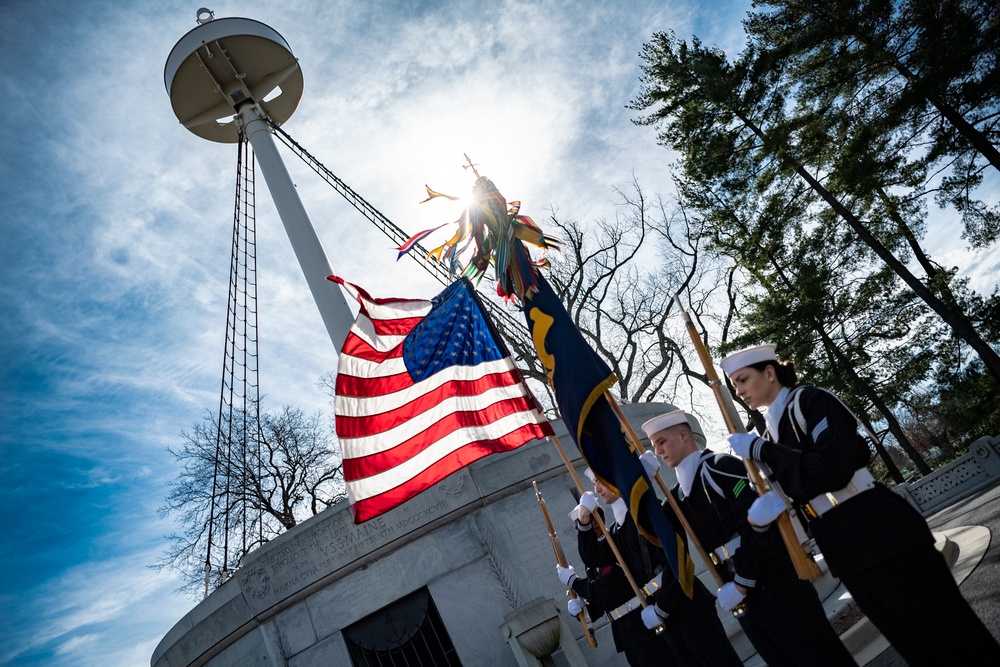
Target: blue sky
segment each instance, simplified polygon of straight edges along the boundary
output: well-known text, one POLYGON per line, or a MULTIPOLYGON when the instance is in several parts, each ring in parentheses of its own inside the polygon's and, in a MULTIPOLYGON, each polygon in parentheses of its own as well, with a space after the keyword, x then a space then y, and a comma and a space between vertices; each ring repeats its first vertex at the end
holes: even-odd
MULTIPOLYGON (((175 528, 156 514, 178 469, 165 448, 180 444, 180 433, 217 405, 224 337, 236 147, 201 140, 176 123, 164 88, 163 65, 173 45, 193 26, 200 3, 7 1, 0 5, 3 125, 0 197, 0 392, 1 502, 9 518, 0 551, 0 665, 145 666, 160 639, 195 603, 176 593, 177 578, 148 569, 167 545, 162 536, 175 528)), ((613 187, 637 179, 648 192, 667 193, 669 153, 656 145, 652 128, 634 126, 625 106, 638 90, 639 50, 654 30, 671 30, 735 52, 744 44, 740 22, 749 2, 372 2, 209 3, 217 17, 242 16, 265 22, 284 36, 302 66, 306 86, 301 104, 284 129, 401 228, 411 233, 453 219, 453 210, 420 202, 424 185, 462 195, 472 185, 461 158, 467 152, 508 198, 522 200, 522 212, 543 220, 550 209, 583 221, 614 216, 613 187)), ((336 356, 263 183, 257 182, 262 391, 271 407, 289 403, 310 412, 329 408, 317 378, 336 367, 336 356)), ((379 296, 431 297, 441 288, 410 259, 396 264, 392 244, 294 157, 286 153, 286 163, 336 272, 379 296)), ((946 265, 963 257, 954 226, 935 224, 928 245, 946 265)), ((973 259, 993 273, 977 279, 995 285, 996 260, 987 253, 973 259)))

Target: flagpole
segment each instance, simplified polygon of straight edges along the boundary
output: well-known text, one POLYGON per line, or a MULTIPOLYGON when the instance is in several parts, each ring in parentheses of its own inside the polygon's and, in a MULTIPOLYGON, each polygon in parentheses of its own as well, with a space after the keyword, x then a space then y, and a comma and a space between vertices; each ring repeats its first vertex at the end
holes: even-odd
MULTIPOLYGON (((715 563, 708 554, 695 534, 693 529, 670 490, 666 485, 657 471, 654 477, 660 489, 664 494, 671 508, 680 521, 692 544, 699 555, 705 563, 717 586, 721 588, 725 583, 720 574, 715 567, 715 563)), ((606 391, 605 396, 632 442, 636 456, 639 457, 641 448, 639 439, 622 411, 620 406, 611 393, 606 391)))
MULTIPOLYGON (((558 534, 553 525, 547 510, 545 501, 542 496, 536 482, 533 480, 532 485, 547 528, 558 565, 562 567, 568 567, 568 562, 558 537, 558 534)), ((591 629, 587 622, 587 612, 582 609, 578 616, 582 625, 585 636, 589 646, 595 649, 598 645, 591 629)), ((571 586, 567 585, 567 595, 574 599, 580 599, 571 586)))
MULTIPOLYGON (((639 587, 611 535, 608 531, 600 515, 596 511, 591 514, 612 550, 628 581, 640 602, 643 608, 647 607, 646 596, 639 587)), ((550 437, 581 494, 587 491, 557 437, 553 435, 550 437)), ((662 632, 663 628, 662 622, 656 629, 657 633, 662 632)))
MULTIPOLYGON (((610 547, 634 593, 643 608, 647 607, 646 596, 638 585, 616 544, 599 514, 595 511, 591 514, 610 547)), ((553 433, 550 437, 581 495, 587 491, 556 435, 553 433)), ((538 410, 542 412, 541 405, 525 382, 523 386, 527 396, 534 402, 538 410)), ((662 623, 655 628, 657 634, 663 631, 664 627, 662 623)), ((472 293, 477 302, 481 301, 479 295, 473 289, 472 293)), ((492 327, 492 323, 484 312, 485 321, 492 327)), ((550 377, 549 386, 554 392, 550 377)))
MULTIPOLYGON (((727 427, 730 433, 747 432, 737 414, 736 407, 728 390, 723 389, 722 381, 718 376, 706 346, 700 337, 691 317, 684 308, 678 293, 674 298, 692 342, 701 361, 727 427)), ((822 572, 812 557, 805 552, 795 532, 789 513, 786 509, 774 520, 799 578, 805 580, 816 579, 822 576, 822 572)), ((764 477, 757 463, 746 457, 744 463, 749 478, 757 489, 759 494, 768 489, 775 490, 787 501, 787 497, 777 483, 764 477)))

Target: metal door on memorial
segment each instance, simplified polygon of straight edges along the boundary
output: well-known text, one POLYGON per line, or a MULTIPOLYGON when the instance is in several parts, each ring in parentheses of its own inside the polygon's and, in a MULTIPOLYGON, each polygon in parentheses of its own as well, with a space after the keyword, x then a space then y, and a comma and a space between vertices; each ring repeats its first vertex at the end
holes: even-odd
POLYGON ((461 667, 461 663, 439 614, 427 590, 423 589, 378 611, 345 629, 343 633, 354 667, 461 667))

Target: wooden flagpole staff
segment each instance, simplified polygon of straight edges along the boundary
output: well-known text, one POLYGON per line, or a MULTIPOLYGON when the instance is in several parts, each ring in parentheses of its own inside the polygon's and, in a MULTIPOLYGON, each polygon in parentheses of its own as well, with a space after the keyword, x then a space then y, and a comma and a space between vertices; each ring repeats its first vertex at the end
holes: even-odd
MULTIPOLYGON (((728 391, 724 389, 710 356, 690 316, 681 303, 679 295, 675 295, 675 302, 685 322, 686 329, 699 356, 729 432, 734 433, 744 433, 746 429, 738 418, 736 408, 728 391)), ((800 579, 815 579, 821 577, 822 573, 818 565, 804 550, 800 543, 787 509, 777 517, 776 524, 800 579)), ((743 460, 749 477, 756 488, 761 491, 773 489, 784 495, 777 483, 766 479, 755 462, 747 458, 743 460)))
MULTIPOLYGON (((647 607, 646 596, 636 582, 613 538, 607 529, 599 513, 595 512, 591 513, 592 518, 604 536, 608 544, 611 548, 629 583, 643 608, 647 607)), ((557 437, 554 434, 550 437, 581 494, 587 491, 557 437)), ((657 633, 662 632, 664 627, 662 624, 655 629, 657 633)))
MULTIPOLYGON (((715 563, 704 548, 676 500, 657 471, 655 475, 655 480, 669 503, 671 508, 680 521, 692 544, 699 555, 705 563, 707 568, 719 587, 723 586, 725 582, 715 567, 715 563)), ((641 449, 640 440, 623 413, 619 404, 610 392, 605 392, 605 397, 614 410, 619 421, 631 440, 635 454, 639 458, 641 449)))
MULTIPOLYGON (((544 518, 558 565, 562 567, 568 567, 568 562, 546 507, 545 502, 538 488, 537 483, 532 481, 538 503, 544 518)), ((583 628, 589 646, 595 649, 598 645, 591 629, 587 623, 585 611, 581 611, 578 616, 583 628)), ((571 586, 567 586, 567 595, 574 599, 579 598, 571 586)))

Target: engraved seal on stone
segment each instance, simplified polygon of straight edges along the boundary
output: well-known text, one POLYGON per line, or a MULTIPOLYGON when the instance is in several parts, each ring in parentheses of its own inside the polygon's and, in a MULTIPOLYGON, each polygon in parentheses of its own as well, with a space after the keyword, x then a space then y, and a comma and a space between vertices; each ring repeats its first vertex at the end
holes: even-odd
POLYGON ((266 595, 269 587, 269 576, 264 568, 256 567, 252 567, 246 574, 244 578, 243 587, 252 597, 260 599, 266 595))
POLYGON ((442 483, 437 486, 439 490, 447 495, 454 496, 458 496, 464 490, 465 482, 465 476, 460 477, 457 484, 449 485, 442 483))
POLYGON ((529 467, 533 470, 537 470, 548 467, 551 457, 547 454, 543 454, 539 456, 534 456, 529 459, 529 467))

